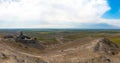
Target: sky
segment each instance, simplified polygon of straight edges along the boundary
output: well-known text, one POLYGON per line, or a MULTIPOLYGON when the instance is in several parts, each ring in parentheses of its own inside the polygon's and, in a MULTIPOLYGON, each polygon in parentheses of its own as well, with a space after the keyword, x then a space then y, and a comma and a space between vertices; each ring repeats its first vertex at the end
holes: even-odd
POLYGON ((116 29, 120 28, 120 0, 0 0, 0 28, 71 28, 88 29, 116 29))

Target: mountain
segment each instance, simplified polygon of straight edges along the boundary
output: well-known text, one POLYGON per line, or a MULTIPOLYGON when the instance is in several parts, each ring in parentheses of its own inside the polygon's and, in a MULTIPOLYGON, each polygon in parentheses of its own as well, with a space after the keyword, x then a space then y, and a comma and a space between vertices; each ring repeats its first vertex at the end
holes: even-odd
MULTIPOLYGON (((119 27, 115 26, 105 23, 96 23, 98 24, 94 23, 96 24, 84 24, 81 26, 86 26, 82 28, 89 29, 119 29, 119 27)), ((78 27, 80 27, 79 25, 78 27)))

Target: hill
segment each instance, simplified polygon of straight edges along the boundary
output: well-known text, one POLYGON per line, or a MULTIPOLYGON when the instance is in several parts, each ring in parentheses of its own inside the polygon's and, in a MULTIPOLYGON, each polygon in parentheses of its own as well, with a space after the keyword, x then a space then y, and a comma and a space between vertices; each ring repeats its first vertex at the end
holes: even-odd
POLYGON ((23 47, 26 46, 21 43, 17 43, 13 41, 1 38, 0 41, 0 63, 120 63, 120 50, 119 46, 114 43, 111 41, 105 38, 101 38, 95 39, 87 37, 88 38, 83 38, 75 41, 73 42, 64 43, 64 44, 56 46, 56 48, 54 45, 53 49, 51 46, 51 48, 39 49, 33 47, 27 46, 29 47, 23 47))

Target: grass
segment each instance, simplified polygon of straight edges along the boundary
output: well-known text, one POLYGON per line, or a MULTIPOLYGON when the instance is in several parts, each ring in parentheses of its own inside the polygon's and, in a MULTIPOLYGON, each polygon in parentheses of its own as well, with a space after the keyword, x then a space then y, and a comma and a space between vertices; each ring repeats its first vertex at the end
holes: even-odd
POLYGON ((57 44, 59 42, 55 39, 57 38, 38 38, 39 41, 42 41, 46 44, 57 44))
POLYGON ((72 41, 75 40, 88 36, 85 34, 78 34, 74 33, 71 35, 65 36, 64 39, 68 39, 72 41))
MULTIPOLYGON (((85 37, 99 38, 104 37, 108 38, 112 41, 119 45, 120 45, 120 35, 119 37, 120 30, 36 30, 32 29, 34 30, 23 30, 24 34, 29 36, 32 37, 36 37, 38 40, 43 42, 47 44, 55 44, 60 42, 55 39, 61 37, 63 38, 63 41, 66 40, 70 41, 68 40, 72 41, 85 37)), ((0 38, 2 35, 3 33, 3 35, 9 32, 5 32, 4 30, 2 31, 1 32, 0 36, 1 34, 0 38)), ((15 32, 17 31, 12 30, 15 32)), ((12 31, 10 34, 13 33, 12 31)))
POLYGON ((111 41, 119 45, 120 45, 120 37, 112 37, 114 38, 109 38, 111 41))
POLYGON ((40 34, 56 34, 56 32, 40 32, 40 34))

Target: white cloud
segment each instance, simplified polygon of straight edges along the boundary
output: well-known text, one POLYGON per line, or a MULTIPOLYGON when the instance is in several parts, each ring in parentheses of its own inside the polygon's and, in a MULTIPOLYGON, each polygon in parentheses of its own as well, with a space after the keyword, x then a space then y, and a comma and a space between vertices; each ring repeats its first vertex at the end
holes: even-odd
POLYGON ((107 0, 5 0, 1 0, 0 7, 0 21, 5 21, 2 23, 2 27, 34 27, 52 28, 56 27, 63 28, 75 27, 75 23, 80 23, 78 24, 87 23, 99 23, 104 21, 100 19, 102 18, 101 17, 108 9, 109 11, 109 7, 107 3, 107 0), (99 20, 101 21, 98 21, 99 20))
POLYGON ((120 26, 119 23, 120 25, 120 20, 118 19, 100 19, 101 22, 105 23, 118 27, 120 27, 120 26))

